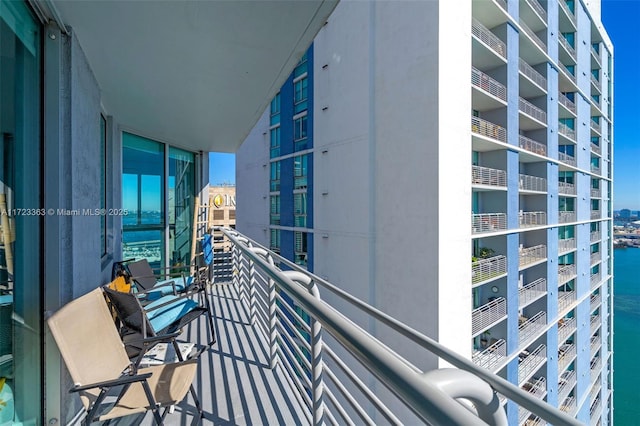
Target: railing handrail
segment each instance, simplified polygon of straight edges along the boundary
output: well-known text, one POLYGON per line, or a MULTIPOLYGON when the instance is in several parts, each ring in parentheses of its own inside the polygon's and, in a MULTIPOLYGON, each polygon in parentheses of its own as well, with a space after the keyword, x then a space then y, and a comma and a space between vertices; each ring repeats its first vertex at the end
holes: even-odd
POLYGON ((525 61, 521 57, 519 60, 519 71, 521 72, 530 79, 542 89, 546 91, 546 78, 525 61))
POLYGON ((544 53, 547 49, 546 44, 546 43, 541 40, 535 33, 535 32, 528 27, 521 18, 519 21, 520 28, 521 27, 524 31, 533 41, 544 53))
POLYGON ((506 101, 506 87, 502 84, 485 73, 481 71, 474 67, 472 67, 471 81, 473 85, 495 96, 504 101, 506 101))
POLYGON ((519 100, 519 110, 524 113, 545 124, 546 124, 546 112, 540 108, 536 106, 524 98, 520 97, 519 100))
POLYGON ((506 59, 506 45, 503 41, 487 28, 476 19, 474 18, 472 22, 472 34, 477 38, 488 46, 494 51, 501 56, 506 59))
POLYGON ((523 149, 537 154, 546 156, 547 150, 546 145, 527 137, 523 135, 519 135, 519 146, 523 149))
POLYGON ((568 154, 562 152, 558 152, 558 159, 563 162, 570 165, 575 166, 576 166, 576 162, 575 157, 572 156, 568 154))
POLYGON ((547 12, 537 0, 527 0, 527 2, 531 7, 540 17, 546 24, 547 18, 547 12))
POLYGON ((561 92, 559 92, 559 99, 560 103, 566 107, 569 110, 574 113, 576 113, 576 107, 575 103, 571 101, 568 97, 561 92))
POLYGON ((544 192, 547 190, 547 182, 546 178, 536 176, 521 174, 519 174, 519 189, 524 190, 544 192))
MULTIPOLYGON (((512 383, 484 369, 478 367, 471 361, 445 347, 435 340, 412 328, 355 297, 345 291, 277 254, 268 251, 271 256, 293 270, 307 275, 318 285, 331 292, 425 349, 457 368, 471 373, 485 381, 495 390, 548 422, 555 424, 581 425, 577 420, 546 403, 531 396, 512 383)), ((271 278, 279 282, 310 315, 322 315, 321 321, 332 319, 331 323, 323 324, 327 331, 339 331, 341 323, 345 321, 341 315, 328 310, 325 302, 311 296, 307 291, 300 288, 278 270, 237 240, 240 233, 224 228, 223 233, 245 254, 260 265, 271 278)), ((388 380, 399 380, 400 384, 388 383, 398 388, 406 385, 406 389, 396 389, 399 394, 407 394, 408 400, 421 405, 419 416, 438 421, 451 417, 450 410, 459 411, 460 405, 438 392, 434 392, 438 397, 436 401, 430 398, 431 388, 426 386, 429 391, 423 392, 421 387, 425 385, 423 381, 416 380, 415 371, 405 366, 402 376, 392 375, 388 380), (415 400, 425 398, 424 402, 415 400)), ((352 335, 347 338, 338 334, 339 341, 353 349, 367 368, 374 362, 382 362, 381 356, 391 356, 388 349, 379 343, 374 346, 385 348, 379 353, 367 349, 368 343, 362 342, 372 338, 354 324, 347 326, 352 335), (358 339, 350 340, 357 335, 358 339), (372 358, 366 359, 369 354, 372 358)), ((458 423, 463 424, 467 421, 477 423, 477 416, 461 415, 458 423)), ((257 243, 251 242, 261 248, 266 249, 257 243)))
POLYGON ((560 134, 562 134, 575 141, 576 136, 576 132, 564 123, 558 123, 558 130, 560 134))
POLYGON ((506 177, 506 171, 498 169, 490 168, 476 165, 472 165, 472 183, 474 184, 494 186, 506 187, 507 178, 506 177))
POLYGON ((506 143, 506 129, 501 126, 479 117, 471 116, 472 133, 474 132, 493 139, 506 143))
POLYGON ((574 48, 564 36, 560 35, 558 38, 560 42, 565 48, 567 50, 571 57, 575 59, 576 55, 575 49, 574 48))

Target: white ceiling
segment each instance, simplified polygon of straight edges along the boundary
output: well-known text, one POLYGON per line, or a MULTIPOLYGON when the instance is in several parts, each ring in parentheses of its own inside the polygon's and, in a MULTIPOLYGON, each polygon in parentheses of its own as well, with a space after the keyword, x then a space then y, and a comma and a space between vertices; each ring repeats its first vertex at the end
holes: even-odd
POLYGON ((62 21, 74 31, 100 85, 104 107, 123 127, 143 135, 196 151, 235 152, 335 7, 339 0, 301 1, 203 1, 183 0, 161 1, 78 1, 54 0, 54 4, 61 16, 62 21))

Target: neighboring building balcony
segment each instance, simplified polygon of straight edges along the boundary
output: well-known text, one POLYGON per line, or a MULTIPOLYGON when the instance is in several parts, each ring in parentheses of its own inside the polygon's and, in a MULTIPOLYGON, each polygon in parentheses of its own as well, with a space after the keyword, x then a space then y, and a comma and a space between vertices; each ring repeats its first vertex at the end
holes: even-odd
POLYGON ((577 163, 574 157, 568 154, 559 151, 558 156, 559 161, 571 166, 576 167, 577 163))
POLYGON ((558 40, 563 47, 569 55, 575 62, 576 60, 576 52, 574 48, 565 37, 560 34, 558 37, 558 40))
POLYGON ((546 220, 546 212, 541 211, 533 212, 522 212, 522 210, 519 214, 519 227, 523 228, 546 225, 547 221, 546 220))
POLYGON ((542 22, 546 25, 547 21, 547 13, 543 6, 536 0, 526 0, 526 4, 536 13, 542 22))
POLYGON ((506 60, 506 44, 501 40, 487 28, 474 18, 472 22, 472 34, 475 38, 481 42, 501 57, 506 60))
POLYGON ((601 169, 599 165, 595 164, 592 163, 590 167, 591 172, 595 174, 600 175, 601 173, 601 169))
POLYGON ((595 61, 598 66, 601 66, 601 61, 599 52, 597 51, 593 45, 592 44, 590 51, 591 49, 591 53, 592 57, 595 61))
POLYGON ((506 299, 502 297, 499 297, 477 308, 472 311, 472 333, 474 336, 486 330, 498 322, 506 318, 506 299))
POLYGON ((601 92, 600 81, 598 80, 599 79, 592 74, 591 75, 591 79, 592 87, 594 87, 600 94, 601 92))
POLYGON ((506 104, 506 87, 488 75, 472 66, 471 81, 473 86, 505 102, 506 104))
POLYGON ((590 319, 590 330, 591 334, 595 333, 596 329, 597 331, 601 324, 601 319, 600 315, 592 315, 590 319))
POLYGON ((599 355, 591 360, 590 367, 590 378, 591 382, 595 382, 599 377, 601 372, 602 366, 602 359, 599 355))
POLYGON ((596 288, 597 288, 600 283, 602 279, 601 274, 600 272, 590 276, 590 284, 592 292, 596 288))
POLYGON ((576 106, 574 102, 573 102, 566 96, 561 92, 558 93, 559 99, 559 103, 563 106, 569 111, 575 115, 576 113, 576 106))
POLYGON ((559 211, 559 217, 558 219, 559 223, 566 223, 575 222, 576 220, 576 212, 574 211, 559 211))
POLYGON ((546 295, 547 289, 547 282, 545 278, 539 278, 525 285, 519 289, 519 308, 521 309, 528 305, 534 301, 546 295))
POLYGON ((593 243, 601 240, 601 232, 599 231, 591 231, 590 236, 590 242, 593 243))
POLYGON ((570 306, 577 300, 575 291, 558 291, 558 312, 562 312, 570 306))
POLYGON ((571 391, 575 386, 577 382, 577 376, 574 370, 569 370, 562 373, 558 382, 558 400, 562 401, 568 396, 571 391))
POLYGON ((573 415, 577 409, 577 402, 574 396, 570 396, 565 399, 560 406, 560 410, 570 415, 573 415))
POLYGON ((471 129, 473 133, 479 135, 501 142, 506 143, 507 138, 506 135, 506 129, 496 124, 490 122, 481 118, 472 116, 471 119, 471 129))
POLYGON ((547 249, 546 245, 537 245, 531 247, 523 248, 519 250, 519 264, 520 268, 524 267, 524 266, 544 260, 547 258, 547 249))
POLYGON ((572 279, 576 278, 577 274, 576 264, 571 264, 569 265, 559 265, 558 270, 558 285, 561 285, 571 280, 572 279))
POLYGON ((563 123, 558 123, 558 132, 570 140, 575 143, 576 139, 576 132, 565 124, 563 123))
POLYGON ((590 425, 593 426, 597 426, 601 419, 601 413, 602 409, 601 400, 598 396, 590 408, 590 425))
POLYGON ((484 282, 493 280, 506 274, 507 268, 507 259, 503 254, 486 259, 480 259, 472 263, 472 284, 478 284, 484 282))
POLYGON ((546 126, 546 112, 520 96, 519 101, 519 111, 542 124, 546 126))
POLYGON ((527 63, 527 62, 520 58, 519 61, 519 71, 531 81, 540 89, 546 93, 547 85, 546 78, 527 63))
POLYGON ((576 319, 575 317, 571 318, 562 318, 558 323, 558 342, 561 344, 565 342, 569 336, 570 336, 577 330, 576 319))
MULTIPOLYGON (((522 387, 523 389, 536 398, 541 399, 545 397, 547 392, 546 387, 546 380, 543 376, 538 378, 534 378, 525 383, 522 387)), ((520 407, 518 411, 519 420, 519 424, 524 424, 528 426, 531 423, 524 423, 531 414, 532 413, 524 408, 520 407)))
POLYGON ((591 130, 592 130, 599 135, 601 135, 601 123, 593 120, 590 120, 590 126, 591 130))
POLYGON ((598 398, 600 394, 601 388, 602 388, 600 383, 596 383, 591 389, 589 393, 589 398, 590 406, 593 406, 598 398))
POLYGON ((575 344, 572 343, 568 344, 563 344, 559 346, 558 353, 558 370, 561 375, 565 370, 576 357, 577 352, 575 344))
POLYGON ((577 194, 575 185, 571 183, 563 182, 558 182, 558 193, 564 195, 575 195, 577 194))
POLYGON ((591 210, 591 219, 600 219, 601 217, 601 211, 599 210, 591 210))
POLYGON ((507 230, 507 218, 505 213, 482 213, 480 214, 472 214, 472 233, 474 234, 492 232, 507 230))
POLYGON ((475 351, 472 356, 472 362, 478 366, 492 371, 506 359, 506 341, 503 339, 499 339, 490 345, 485 349, 481 351, 475 351))
POLYGON ((601 302, 601 295, 599 292, 598 294, 592 295, 591 294, 590 301, 590 312, 592 312, 600 306, 601 302))
POLYGON ((507 179, 506 172, 502 170, 490 168, 474 165, 472 165, 472 185, 478 185, 493 186, 497 187, 506 188, 507 183, 507 179))
POLYGON ((590 254, 590 262, 591 266, 593 266, 601 261, 602 256, 600 252, 595 252, 590 254))
POLYGON ((520 26, 524 31, 524 32, 533 42, 536 45, 546 54, 546 43, 541 40, 536 34, 536 33, 527 26, 521 18, 519 21, 520 26))
POLYGON ((559 62, 558 65, 561 70, 562 70, 564 75, 575 85, 577 85, 577 80, 574 74, 563 64, 559 62))
POLYGON ((601 337, 598 335, 594 336, 592 336, 590 340, 590 353, 591 357, 593 357, 601 347, 602 345, 601 337))
POLYGON ((601 198, 601 189, 599 188, 591 188, 591 197, 594 198, 601 198))
POLYGON ((541 177, 519 174, 519 189, 522 191, 545 192, 547 191, 547 180, 541 177))
POLYGON ((565 0, 558 0, 558 4, 559 4, 564 13, 572 24, 577 28, 576 25, 576 19, 575 15, 570 9, 565 0))
POLYGON ((527 351, 523 351, 518 358, 518 382, 520 385, 524 382, 530 379, 533 374, 546 362, 547 354, 546 345, 542 344, 530 353, 527 351))
POLYGON ((598 155, 601 155, 601 147, 598 145, 592 142, 591 141, 590 147, 592 152, 598 155))
POLYGON ((546 145, 522 135, 519 135, 519 144, 520 148, 538 155, 546 156, 547 152, 547 148, 546 145))
POLYGON ((569 251, 576 249, 576 242, 575 238, 569 238, 565 239, 562 239, 558 240, 558 250, 559 254, 568 252, 569 251))
POLYGON ((522 316, 519 318, 518 335, 518 346, 521 347, 523 346, 539 334, 539 332, 545 328, 546 324, 546 312, 542 311, 529 318, 522 316))

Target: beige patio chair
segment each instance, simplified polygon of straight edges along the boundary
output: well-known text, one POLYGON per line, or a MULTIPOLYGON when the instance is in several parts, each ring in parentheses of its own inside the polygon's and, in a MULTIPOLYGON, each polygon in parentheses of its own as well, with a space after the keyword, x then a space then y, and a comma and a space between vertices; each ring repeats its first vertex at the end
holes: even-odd
POLYGON ((74 383, 70 392, 79 394, 87 413, 83 424, 116 418, 152 410, 156 423, 161 425, 170 406, 177 404, 191 391, 200 417, 202 419, 202 410, 192 385, 197 368, 197 358, 175 363, 163 364, 140 369, 134 371, 115 326, 102 291, 98 288, 64 306, 49 318, 47 322, 74 383))

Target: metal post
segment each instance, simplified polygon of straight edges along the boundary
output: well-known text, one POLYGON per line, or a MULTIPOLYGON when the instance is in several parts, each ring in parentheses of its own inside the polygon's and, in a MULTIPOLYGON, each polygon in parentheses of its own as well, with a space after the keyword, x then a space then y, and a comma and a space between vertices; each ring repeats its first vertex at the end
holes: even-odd
MULTIPOLYGON (((276 286, 275 281, 270 276, 268 281, 269 313, 269 335, 270 357, 270 367, 275 369, 276 361, 277 337, 276 298, 276 286)), ((271 255, 268 255, 267 259, 270 264, 275 265, 271 255)))
POLYGON ((257 315, 257 308, 256 304, 257 302, 256 297, 257 299, 256 291, 257 293, 256 287, 255 266, 255 262, 249 258, 249 281, 250 289, 249 287, 250 297, 250 322, 253 326, 255 324, 257 315))

